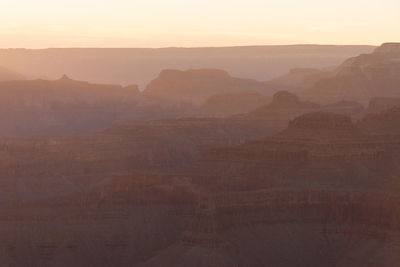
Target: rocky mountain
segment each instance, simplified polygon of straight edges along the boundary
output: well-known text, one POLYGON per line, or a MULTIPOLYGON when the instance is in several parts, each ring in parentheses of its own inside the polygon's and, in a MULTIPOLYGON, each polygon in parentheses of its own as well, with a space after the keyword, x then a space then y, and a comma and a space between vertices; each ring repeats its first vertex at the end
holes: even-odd
POLYGON ((300 115, 307 113, 320 111, 325 112, 333 112, 348 115, 358 119, 364 114, 364 107, 360 104, 356 102, 344 101, 339 102, 327 105, 320 105, 316 103, 308 101, 302 101, 296 94, 285 91, 279 91, 273 95, 272 101, 268 104, 260 107, 252 111, 245 114, 237 115, 237 117, 245 118, 247 120, 261 119, 270 123, 274 124, 276 129, 283 130, 287 125, 289 121, 300 115))
POLYGON ((165 171, 188 165, 198 159, 211 148, 242 143, 246 140, 259 138, 274 133, 277 129, 267 123, 263 124, 257 122, 238 119, 180 119, 116 124, 111 128, 99 133, 79 135, 10 137, 0 138, 0 173, 3 189, 0 200, 31 199, 69 193, 84 190, 91 187, 97 182, 110 176, 138 171, 165 171))
POLYGON ((296 68, 291 70, 286 74, 281 76, 270 80, 265 82, 266 85, 272 89, 278 91, 284 90, 294 92, 311 87, 318 81, 324 78, 330 77, 332 74, 330 68, 321 70, 312 68, 296 68))
POLYGON ((159 252, 142 266, 264 266, 270 264, 277 266, 396 266, 399 256, 399 217, 400 185, 398 164, 399 160, 400 144, 397 138, 393 139, 369 135, 358 128, 348 116, 318 112, 303 115, 293 120, 288 128, 275 136, 229 148, 215 149, 183 174, 208 192, 213 191, 200 199, 191 223, 179 241, 159 252))
POLYGON ((186 71, 172 70, 163 70, 158 77, 149 83, 143 93, 146 95, 160 98, 174 102, 182 103, 190 103, 200 105, 210 96, 216 94, 236 93, 244 91, 255 91, 262 92, 267 94, 266 86, 262 83, 254 80, 231 77, 226 71, 211 69, 199 69, 195 70, 191 69, 186 71))
POLYGON ((138 84, 142 89, 164 69, 201 69, 205 68, 224 69, 234 76, 262 80, 271 79, 284 74, 294 67, 321 68, 340 64, 344 60, 362 53, 369 53, 376 47, 370 46, 341 46, 319 45, 294 45, 290 46, 256 46, 234 47, 184 48, 168 48, 154 49, 132 48, 63 48, 41 49, 0 49, 0 62, 7 62, 6 66, 23 74, 32 79, 45 76, 49 79, 55 79, 66 73, 75 79, 104 84, 138 84))
POLYGON ((143 96, 135 85, 127 86, 95 84, 73 80, 64 75, 60 80, 25 80, 0 82, 0 135, 13 136, 36 134, 75 134, 93 132, 105 129, 120 121, 124 122, 175 117, 182 113, 186 108, 182 105, 176 106, 166 105, 148 97, 143 96))
MULTIPOLYGON (((302 115, 292 120, 287 128, 276 135, 227 147, 213 149, 194 164, 167 172, 150 173, 146 170, 115 173, 110 173, 90 186, 70 194, 47 195, 39 191, 42 198, 21 199, 17 198, 10 202, 2 202, 0 241, 3 245, 0 249, 3 261, 10 265, 23 266, 27 264, 38 266, 146 266, 265 266, 269 264, 276 266, 396 266, 399 259, 399 216, 400 186, 399 173, 400 139, 367 133, 345 115, 322 112, 315 112, 302 115)), ((27 162, 45 157, 66 156, 60 162, 69 163, 68 157, 81 163, 82 169, 76 180, 82 183, 91 172, 97 177, 109 167, 108 161, 113 160, 112 170, 120 169, 124 157, 128 167, 139 160, 133 156, 134 151, 143 154, 139 144, 147 143, 143 136, 154 142, 162 132, 166 136, 181 134, 168 150, 177 149, 181 141, 191 139, 202 146, 223 130, 226 135, 220 139, 226 143, 228 130, 219 128, 214 131, 203 118, 200 124, 186 120, 172 122, 152 122, 147 126, 119 125, 95 137, 87 136, 89 142, 76 144, 80 152, 62 138, 49 139, 53 148, 41 154, 39 142, 30 147, 31 153, 13 144, 11 140, 4 142, 9 147, 0 154, 21 160, 12 173, 1 175, 5 191, 7 178, 14 173, 16 178, 13 183, 21 184, 23 171, 37 169, 42 163, 31 163, 36 168, 24 168, 23 154, 27 162), (96 166, 99 172, 94 172, 92 166, 96 166)), ((53 172, 63 173, 56 160, 48 163, 55 168, 37 171, 52 178, 45 181, 37 177, 20 187, 19 196, 23 195, 29 186, 36 189, 45 183, 53 189, 62 182, 53 172)), ((76 164, 67 166, 70 171, 78 169, 76 164)), ((63 175, 64 181, 73 181, 70 177, 63 175)), ((149 165, 158 166, 156 160, 149 165)))
POLYGON ((309 100, 327 103, 342 100, 350 100, 359 101, 365 103, 374 97, 399 97, 400 75, 400 43, 385 43, 370 54, 363 54, 359 56, 348 59, 335 70, 332 76, 321 79, 313 84, 310 88, 304 89, 301 95, 309 100))

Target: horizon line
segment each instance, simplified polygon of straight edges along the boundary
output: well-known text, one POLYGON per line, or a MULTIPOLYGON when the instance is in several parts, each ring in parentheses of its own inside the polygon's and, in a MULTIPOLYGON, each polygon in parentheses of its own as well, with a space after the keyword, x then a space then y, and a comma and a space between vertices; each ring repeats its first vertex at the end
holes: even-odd
POLYGON ((170 49, 204 49, 227 48, 245 48, 268 47, 280 47, 303 46, 356 46, 377 47, 386 43, 392 43, 390 42, 386 42, 379 44, 325 44, 309 43, 287 44, 274 44, 254 45, 250 45, 216 46, 176 46, 154 47, 130 47, 126 46, 122 47, 104 47, 100 46, 96 47, 90 46, 83 46, 49 47, 38 48, 16 47, 0 47, 0 49, 5 50, 5 49, 12 50, 38 50, 61 49, 147 49, 151 50, 170 49))

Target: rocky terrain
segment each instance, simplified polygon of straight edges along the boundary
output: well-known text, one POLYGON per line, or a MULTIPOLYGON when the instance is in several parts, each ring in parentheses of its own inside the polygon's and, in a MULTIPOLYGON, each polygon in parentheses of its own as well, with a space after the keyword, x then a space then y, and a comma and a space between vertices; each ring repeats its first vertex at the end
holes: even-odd
POLYGON ((210 95, 225 93, 238 93, 244 91, 255 91, 262 92, 266 94, 273 92, 273 91, 268 90, 264 84, 255 80, 245 79, 232 77, 225 71, 213 69, 201 69, 193 70, 191 69, 186 71, 172 70, 163 70, 158 77, 150 82, 144 91, 144 94, 149 96, 156 97, 175 102, 181 103, 202 104, 210 95))
POLYGON ((270 83, 232 77, 226 72, 212 69, 182 70, 165 70, 142 92, 135 86, 104 85, 76 81, 65 76, 56 81, 40 80, 0 82, 0 102, 1 106, 0 143, 0 266, 123 266, 160 267, 263 266, 396 267, 400 261, 400 104, 393 88, 397 85, 398 44, 385 44, 370 54, 350 59, 338 68, 321 70, 299 69, 273 81, 274 86, 287 90, 275 92, 270 83), (312 86, 327 84, 332 84, 315 92, 312 86), (309 92, 322 102, 312 102, 309 92), (330 101, 325 101, 323 92, 327 92, 330 101), (380 89, 369 86, 382 84, 380 89), (389 94, 378 94, 379 89, 389 94), (270 97, 260 94, 270 92, 270 97))
MULTIPOLYGON (((229 127, 219 121, 213 129, 208 119, 167 121, 152 122, 147 125, 121 124, 95 136, 82 137, 76 146, 66 137, 39 139, 27 154, 22 141, 4 140, 2 154, 12 156, 16 159, 37 160, 29 167, 21 160, 15 169, 2 177, 9 177, 14 173, 20 184, 18 197, 10 197, 4 189, 7 185, 3 184, 0 240, 3 245, 0 250, 3 261, 12 266, 109 266, 114 263, 120 266, 263 266, 270 264, 277 266, 396 266, 399 259, 399 204, 400 198, 399 139, 393 134, 372 134, 353 122, 348 116, 326 112, 315 112, 302 115, 292 120, 287 128, 276 135, 235 145, 250 137, 236 129, 232 138, 228 141, 229 127), (147 163, 136 155, 152 151, 143 135, 153 142, 163 136, 165 145, 175 140, 166 150, 170 153, 167 158, 172 160, 182 141, 191 139, 194 145, 209 149, 216 146, 229 146, 212 149, 193 164, 172 168, 167 172, 161 167, 172 167, 163 160, 159 142, 154 147, 153 161, 147 163), (46 194, 40 188, 40 183, 51 185, 51 192, 57 192, 56 187, 65 187, 57 175, 65 177, 67 171, 76 176, 75 185, 82 184, 79 190, 46 194), (34 169, 43 177, 27 174, 34 183, 22 183, 23 171, 34 169), (29 187, 38 189, 36 197, 21 198, 29 187), (89 186, 81 183, 88 180, 85 175, 95 177, 89 186), (160 167, 158 172, 153 171, 156 165, 160 167), (44 169, 44 162, 48 162, 48 168, 44 169)), ((178 162, 183 162, 189 155, 177 153, 178 162)), ((246 127, 239 127, 244 131, 251 131, 246 127)))
POLYGON ((255 91, 244 91, 242 92, 234 93, 216 94, 209 96, 200 107, 190 110, 181 116, 188 117, 228 117, 234 115, 246 113, 250 112, 262 106, 267 105, 271 101, 271 97, 262 95, 255 91))
POLYGON ((281 266, 396 266, 399 259, 399 209, 400 171, 398 167, 400 146, 397 138, 391 139, 382 135, 378 136, 365 133, 346 116, 329 113, 311 113, 299 117, 292 121, 287 129, 275 136, 258 141, 248 142, 240 146, 215 150, 185 172, 186 178, 192 172, 193 182, 213 193, 201 199, 190 226, 179 241, 146 262, 143 266, 265 266, 269 264, 281 266))
POLYGON ((347 100, 359 101, 363 103, 367 102, 373 97, 399 97, 400 75, 400 43, 386 43, 379 47, 371 54, 364 54, 347 60, 336 69, 335 69, 330 77, 320 79, 307 89, 303 89, 302 95, 310 100, 327 103, 332 101, 347 100))
POLYGON ((376 47, 372 46, 291 45, 287 46, 255 46, 233 47, 185 48, 168 48, 154 49, 132 48, 63 48, 41 49, 0 49, 0 64, 23 74, 30 79, 35 79, 39 77, 47 77, 47 79, 56 79, 65 73, 78 80, 90 81, 103 84, 138 84, 142 89, 164 69, 198 69, 209 68, 226 70, 234 76, 255 79, 261 81, 274 78, 284 74, 294 67, 320 68, 338 65, 346 59, 364 53, 369 53, 376 47))
POLYGON ((127 122, 175 117, 182 113, 185 109, 184 105, 172 106, 143 96, 135 85, 123 87, 118 85, 95 84, 73 80, 64 75, 61 79, 52 81, 48 80, 23 80, 0 82, 0 135, 11 136, 16 136, 38 134, 73 134, 95 132, 111 127, 115 122, 127 122))

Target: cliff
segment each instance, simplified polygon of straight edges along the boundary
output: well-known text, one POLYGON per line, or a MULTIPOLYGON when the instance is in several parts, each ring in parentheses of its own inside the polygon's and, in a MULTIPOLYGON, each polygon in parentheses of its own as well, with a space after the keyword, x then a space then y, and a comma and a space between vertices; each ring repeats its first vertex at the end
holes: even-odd
MULTIPOLYGON (((236 78, 230 76, 226 71, 211 69, 201 69, 193 70, 191 69, 186 71, 172 70, 163 70, 158 77, 149 83, 144 92, 144 94, 154 97, 158 97, 166 101, 181 102, 185 103, 202 104, 210 95, 225 93, 236 93, 242 91, 254 91, 263 92, 265 88, 264 84, 255 80, 236 78)), ((263 93, 269 93, 267 91, 263 93)))

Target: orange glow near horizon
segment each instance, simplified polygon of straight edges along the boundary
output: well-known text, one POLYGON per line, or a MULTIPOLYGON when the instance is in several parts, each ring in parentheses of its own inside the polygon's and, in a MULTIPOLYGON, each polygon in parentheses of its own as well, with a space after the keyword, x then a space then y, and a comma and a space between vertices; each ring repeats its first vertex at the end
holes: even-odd
POLYGON ((0 47, 18 47, 35 48, 58 47, 119 47, 218 46, 313 43, 324 44, 369 44, 378 45, 383 42, 400 41, 400 0, 339 0, 335 1, 307 0, 250 0, 246 1, 224 0, 168 0, 70 0, 66 1, 42 0, 1 0, 0 5, 0 47))

